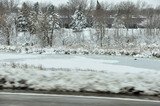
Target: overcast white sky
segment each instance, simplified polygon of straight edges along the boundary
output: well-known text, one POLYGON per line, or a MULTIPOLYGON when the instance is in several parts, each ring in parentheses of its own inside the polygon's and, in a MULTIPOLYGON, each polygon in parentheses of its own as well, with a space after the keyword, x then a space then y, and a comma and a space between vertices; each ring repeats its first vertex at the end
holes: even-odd
MULTIPOLYGON (((45 3, 47 2, 51 2, 55 5, 58 5, 62 3, 67 3, 68 0, 20 0, 22 1, 26 1, 37 2, 37 1, 45 3)), ((140 1, 144 1, 151 5, 156 6, 156 5, 160 5, 160 0, 141 0, 140 1)), ((99 0, 100 2, 103 1, 111 3, 116 3, 122 1, 129 1, 127 0, 99 0)), ((135 2, 139 1, 139 0, 129 0, 135 2)), ((97 0, 93 0, 95 1, 97 0)))

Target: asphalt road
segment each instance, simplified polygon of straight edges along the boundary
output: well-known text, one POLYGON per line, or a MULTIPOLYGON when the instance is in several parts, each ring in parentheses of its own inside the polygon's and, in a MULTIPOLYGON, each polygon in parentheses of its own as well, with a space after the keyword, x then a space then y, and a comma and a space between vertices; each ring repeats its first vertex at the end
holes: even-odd
POLYGON ((61 95, 57 95, 39 94, 26 94, 20 93, 22 94, 14 93, 15 94, 9 93, 0 93, 0 106, 160 106, 160 101, 143 100, 137 99, 130 99, 118 98, 100 97, 82 96, 77 96, 61 95))

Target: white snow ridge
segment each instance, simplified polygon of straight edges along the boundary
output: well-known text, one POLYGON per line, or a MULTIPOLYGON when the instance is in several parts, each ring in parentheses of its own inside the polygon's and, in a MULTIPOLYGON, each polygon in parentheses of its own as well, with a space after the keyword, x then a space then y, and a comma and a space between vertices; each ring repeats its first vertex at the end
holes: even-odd
POLYGON ((85 70, 79 69, 55 69, 49 70, 41 68, 37 68, 32 66, 11 64, 9 65, 1 65, 0 68, 0 89, 7 88, 13 88, 24 89, 41 90, 70 91, 75 91, 80 92, 78 91, 97 92, 101 92, 122 93, 141 94, 154 95, 159 94, 160 88, 160 73, 159 71, 149 70, 136 71, 135 68, 135 72, 133 74, 133 68, 126 67, 131 71, 122 70, 124 69, 122 68, 116 69, 116 71, 113 67, 113 71, 109 70, 110 71, 104 70, 106 71, 85 70))

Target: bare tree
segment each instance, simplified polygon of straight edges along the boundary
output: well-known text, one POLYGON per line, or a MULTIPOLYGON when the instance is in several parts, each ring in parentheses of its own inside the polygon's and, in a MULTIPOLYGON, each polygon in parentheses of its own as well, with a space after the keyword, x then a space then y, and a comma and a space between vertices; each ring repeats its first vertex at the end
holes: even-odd
POLYGON ((156 23, 155 21, 156 25, 156 28, 160 29, 160 5, 158 6, 157 6, 155 10, 156 18, 156 23))
POLYGON ((68 4, 70 8, 70 11, 73 15, 74 13, 74 12, 78 6, 80 6, 82 10, 83 11, 87 9, 88 5, 88 0, 69 0, 68 4))
POLYGON ((62 4, 64 5, 60 5, 57 10, 59 15, 60 15, 62 20, 61 19, 60 26, 63 28, 69 28, 69 24, 71 23, 71 17, 69 16, 71 16, 69 8, 69 6, 65 4, 66 5, 62 4))
POLYGON ((49 44, 51 48, 53 45, 53 38, 55 37, 54 33, 55 29, 59 29, 60 28, 59 21, 59 16, 57 12, 56 14, 55 8, 52 4, 48 9, 48 20, 49 24, 50 36, 49 37, 50 39, 49 44))
POLYGON ((50 39, 48 35, 49 35, 48 28, 49 30, 49 24, 47 18, 47 14, 45 14, 41 13, 39 17, 37 25, 38 25, 36 28, 36 35, 40 38, 42 46, 45 47, 43 46, 48 46, 50 41, 50 39))
POLYGON ((127 29, 128 30, 130 26, 131 20, 132 22, 132 17, 135 15, 136 11, 136 7, 134 3, 130 1, 125 1, 127 2, 124 1, 122 2, 120 2, 117 6, 117 13, 118 17, 122 17, 121 18, 124 22, 127 29))
POLYGON ((103 45, 103 39, 105 36, 106 21, 106 12, 101 6, 99 2, 97 1, 96 11, 95 9, 94 14, 94 26, 97 30, 98 34, 99 33, 97 37, 99 38, 97 39, 100 43, 101 48, 103 45))
POLYGON ((12 28, 13 22, 10 18, 10 20, 6 17, 8 16, 4 16, 1 18, 1 22, 0 26, 3 36, 7 37, 6 38, 6 44, 8 45, 12 44, 10 42, 10 37, 12 34, 13 29, 12 28))

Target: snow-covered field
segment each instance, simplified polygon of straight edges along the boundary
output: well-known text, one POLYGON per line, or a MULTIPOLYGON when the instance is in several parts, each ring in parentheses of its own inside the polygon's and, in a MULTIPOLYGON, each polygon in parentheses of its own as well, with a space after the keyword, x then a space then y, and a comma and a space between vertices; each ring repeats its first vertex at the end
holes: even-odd
MULTIPOLYGON (((53 56, 53 57, 45 55, 18 54, 8 54, 0 53, 0 60, 1 64, 6 63, 8 65, 0 65, 0 88, 26 89, 41 90, 49 90, 72 91, 80 91, 101 92, 122 93, 135 94, 139 93, 143 94, 154 95, 160 95, 160 69, 155 69, 139 68, 131 66, 124 65, 120 65, 120 61, 116 59, 102 59, 90 58, 82 56, 53 56), (41 64, 44 68, 40 67, 41 64), (23 64, 30 64, 26 65, 23 64)), ((159 60, 156 60, 158 64, 159 60)))

